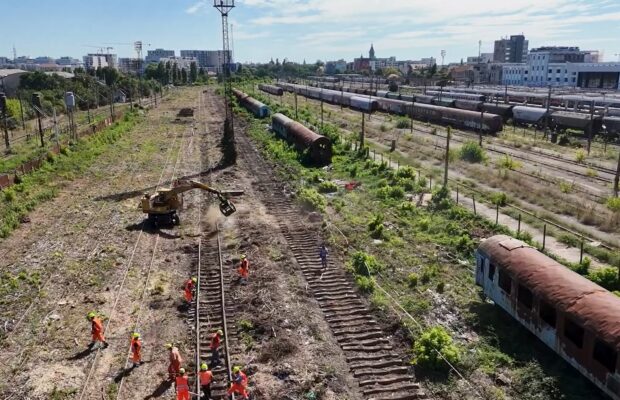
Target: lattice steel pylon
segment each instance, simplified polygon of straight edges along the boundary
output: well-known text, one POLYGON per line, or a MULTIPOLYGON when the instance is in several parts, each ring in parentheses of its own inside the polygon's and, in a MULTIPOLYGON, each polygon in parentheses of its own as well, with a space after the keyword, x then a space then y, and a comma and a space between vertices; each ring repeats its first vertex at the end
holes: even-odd
POLYGON ((228 13, 235 7, 234 0, 214 0, 214 7, 221 13, 222 19, 223 58, 222 66, 223 70, 223 80, 225 96, 226 119, 229 121, 231 130, 234 132, 233 125, 233 116, 229 101, 229 96, 231 95, 230 72, 230 47, 228 25, 228 13))

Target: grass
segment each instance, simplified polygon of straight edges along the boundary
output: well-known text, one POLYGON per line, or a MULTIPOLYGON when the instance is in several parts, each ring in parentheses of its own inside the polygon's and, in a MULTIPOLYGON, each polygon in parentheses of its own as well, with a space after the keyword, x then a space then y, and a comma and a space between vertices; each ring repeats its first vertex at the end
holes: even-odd
POLYGON ((92 164, 94 160, 131 129, 140 119, 136 114, 126 114, 125 118, 95 135, 80 140, 72 146, 70 151, 47 160, 40 169, 22 177, 21 182, 4 191, 4 196, 0 200, 0 238, 4 238, 17 228, 24 217, 38 205, 55 197, 65 181, 73 179, 85 171, 88 166, 92 164))
MULTIPOLYGON (((264 155, 280 164, 279 173, 292 184, 307 202, 321 195, 321 212, 343 233, 328 238, 335 246, 351 249, 347 266, 353 275, 360 290, 368 294, 372 306, 392 323, 400 318, 392 314, 390 300, 376 285, 381 286, 393 294, 398 300, 422 325, 422 331, 406 319, 400 321, 400 335, 413 342, 425 331, 440 323, 452 337, 462 356, 458 369, 469 379, 480 384, 481 388, 490 398, 556 399, 550 395, 557 392, 567 400, 585 399, 592 389, 578 373, 570 369, 511 318, 495 307, 491 307, 478 296, 469 267, 473 262, 473 252, 480 239, 498 233, 510 233, 507 229, 485 220, 441 197, 428 208, 419 208, 399 195, 428 189, 427 183, 415 179, 415 186, 407 190, 393 171, 380 164, 370 162, 358 153, 346 150, 346 138, 342 146, 336 146, 331 170, 325 172, 327 180, 350 179, 351 171, 355 170, 355 178, 363 185, 354 191, 340 191, 327 198, 318 192, 319 183, 309 177, 316 172, 304 166, 292 149, 286 149, 287 155, 271 151, 274 138, 258 129, 250 129, 250 134, 261 144, 264 155), (465 341, 455 337, 455 333, 472 332, 476 339, 465 341), (501 372, 511 381, 504 385, 495 382, 495 375, 501 372), (379 243, 375 241, 378 234, 390 238, 379 243)), ((437 374, 434 368, 416 367, 416 373, 438 398, 459 399, 468 395, 469 389, 448 374, 437 374)))

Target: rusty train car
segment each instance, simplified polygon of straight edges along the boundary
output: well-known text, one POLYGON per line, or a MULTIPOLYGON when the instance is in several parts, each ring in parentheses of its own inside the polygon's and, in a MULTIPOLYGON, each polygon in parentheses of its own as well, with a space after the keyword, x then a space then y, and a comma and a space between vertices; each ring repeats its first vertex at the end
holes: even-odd
POLYGON ((299 151, 307 151, 313 163, 317 165, 327 165, 331 163, 332 151, 332 146, 331 142, 328 138, 309 129, 300 123, 291 119, 281 113, 277 113, 272 116, 272 130, 280 137, 293 145, 299 151))
POLYGON ((283 89, 277 86, 265 84, 259 84, 258 86, 259 90, 263 91, 270 94, 277 96, 282 96, 283 94, 283 89))
POLYGON ((620 400, 620 367, 618 355, 620 351, 620 298, 534 249, 523 242, 505 235, 496 235, 482 242, 476 252, 476 265, 475 280, 485 294, 543 342, 614 400, 620 400))
POLYGON ((258 118, 264 118, 269 116, 270 112, 269 108, 263 103, 251 97, 247 94, 237 89, 233 88, 232 91, 235 96, 238 100, 241 105, 242 105, 251 112, 258 118))

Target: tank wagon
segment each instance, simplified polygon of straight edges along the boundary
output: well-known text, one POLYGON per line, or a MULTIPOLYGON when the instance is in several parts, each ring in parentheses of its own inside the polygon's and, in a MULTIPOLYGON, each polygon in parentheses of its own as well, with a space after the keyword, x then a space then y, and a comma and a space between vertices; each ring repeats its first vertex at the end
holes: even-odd
POLYGON ((240 103, 243 106, 251 112, 258 118, 264 118, 268 116, 270 112, 268 107, 263 103, 251 97, 245 93, 237 89, 233 88, 233 93, 240 103))
POLYGON ((475 280, 486 295, 532 333, 614 400, 620 400, 620 381, 618 353, 620 349, 620 298, 520 241, 505 235, 496 235, 482 242, 476 252, 476 265, 475 280))
POLYGON ((272 116, 272 130, 281 138, 294 145, 298 151, 308 151, 310 157, 313 163, 317 165, 326 165, 331 162, 332 152, 332 147, 331 142, 327 137, 320 135, 309 129, 300 123, 293 120, 280 113, 277 113, 272 116))
POLYGON ((545 118, 548 114, 546 109, 542 108, 522 106, 515 106, 512 110, 514 122, 520 124, 527 124, 532 125, 541 126, 545 118))
POLYGON ((277 86, 264 84, 259 84, 258 86, 259 90, 263 91, 270 94, 277 96, 282 96, 283 94, 283 89, 277 86))
POLYGON ((478 112, 438 106, 425 104, 415 103, 412 105, 408 103, 409 116, 417 119, 425 121, 438 123, 444 125, 449 125, 455 128, 460 128, 478 130, 482 129, 483 133, 494 134, 503 129, 503 120, 499 115, 478 112))
POLYGON ((571 112, 569 111, 555 111, 551 113, 551 118, 553 129, 557 131, 562 132, 568 129, 575 129, 582 130, 585 132, 592 128, 592 132, 598 132, 602 129, 603 119, 601 116, 595 115, 591 116, 587 114, 571 112))

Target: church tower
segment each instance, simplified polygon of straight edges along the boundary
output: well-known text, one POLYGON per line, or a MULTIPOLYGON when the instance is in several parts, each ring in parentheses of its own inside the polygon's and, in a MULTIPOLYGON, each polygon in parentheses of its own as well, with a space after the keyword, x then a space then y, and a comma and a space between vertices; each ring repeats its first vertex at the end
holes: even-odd
POLYGON ((369 51, 369 56, 370 60, 375 60, 375 52, 373 44, 371 42, 371 47, 369 51))

